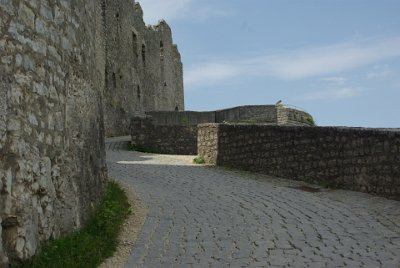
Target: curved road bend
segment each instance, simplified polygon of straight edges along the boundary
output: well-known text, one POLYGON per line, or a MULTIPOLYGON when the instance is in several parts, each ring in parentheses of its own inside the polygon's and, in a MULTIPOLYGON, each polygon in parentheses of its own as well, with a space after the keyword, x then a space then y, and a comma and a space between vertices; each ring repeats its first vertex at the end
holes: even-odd
POLYGON ((126 151, 124 139, 113 139, 106 142, 109 175, 113 178, 131 184, 149 209, 148 217, 135 245, 126 267, 391 267, 396 268, 400 267, 400 202, 360 193, 340 190, 332 191, 309 192, 293 188, 303 183, 211 167, 192 165, 193 156, 157 155, 126 151))

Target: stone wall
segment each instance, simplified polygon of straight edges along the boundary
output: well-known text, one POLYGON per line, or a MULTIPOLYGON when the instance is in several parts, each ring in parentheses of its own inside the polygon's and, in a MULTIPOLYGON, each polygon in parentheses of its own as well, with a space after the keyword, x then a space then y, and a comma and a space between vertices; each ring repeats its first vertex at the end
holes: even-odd
POLYGON ((101 197, 106 178, 103 114, 102 102, 105 77, 105 54, 100 0, 0 0, 0 200, 0 266, 6 265, 7 261, 27 258, 33 255, 44 241, 57 237, 81 226, 101 197))
POLYGON ((211 124, 199 125, 198 140, 198 153, 209 162, 224 166, 230 166, 290 179, 300 180, 352 190, 372 193, 400 200, 400 129, 376 129, 325 127, 305 127, 283 126, 249 125, 211 124))
POLYGON ((315 125, 314 120, 311 115, 304 111, 300 110, 296 108, 293 108, 282 105, 277 105, 276 108, 277 124, 280 125, 290 125, 294 126, 303 125, 315 125))
POLYGON ((134 1, 123 0, 103 1, 103 16, 106 35, 106 52, 107 56, 106 65, 105 117, 106 136, 128 135, 129 129, 130 117, 137 112, 152 111, 165 111, 184 110, 183 83, 183 76, 181 59, 177 47, 173 43, 171 30, 164 20, 155 26, 146 26, 143 20, 143 12, 139 4, 134 1))
POLYGON ((234 122, 249 123, 260 123, 270 125, 308 125, 311 123, 306 118, 312 119, 311 115, 305 112, 295 109, 289 108, 283 105, 252 105, 248 106, 242 106, 214 111, 205 112, 183 111, 157 111, 145 112, 145 116, 137 116, 133 117, 131 123, 132 143, 141 146, 154 149, 156 151, 167 153, 186 154, 197 154, 197 131, 193 130, 200 124, 211 123, 234 122), (182 146, 187 149, 175 149, 171 146, 175 145, 182 146), (174 138, 178 138, 183 144, 171 142, 174 138))
POLYGON ((231 123, 254 123, 286 125, 311 125, 312 115, 298 109, 288 107, 284 105, 247 105, 213 111, 198 112, 192 111, 152 111, 144 113, 153 118, 153 123, 157 125, 195 125, 207 123, 222 123, 226 122, 231 123))
POLYGON ((180 126, 178 125, 187 126, 195 126, 201 124, 215 122, 216 118, 216 112, 206 112, 184 111, 153 111, 151 112, 146 112, 146 115, 151 116, 153 124, 158 125, 166 125, 175 126, 173 125, 180 126))
POLYGON ((151 117, 134 117, 131 122, 132 130, 131 128, 132 145, 136 147, 140 147, 143 149, 155 152, 171 154, 194 155, 197 153, 197 126, 183 126, 157 125, 153 123, 151 117))
POLYGON ((277 124, 277 111, 276 113, 277 106, 273 105, 249 105, 247 106, 243 106, 235 107, 227 109, 219 110, 216 113, 216 119, 215 123, 221 123, 225 122, 236 123, 262 123, 277 124))
POLYGON ((204 159, 206 163, 213 164, 217 164, 217 160, 219 151, 218 152, 219 134, 219 124, 202 124, 198 126, 198 131, 197 140, 198 150, 197 154, 204 159))

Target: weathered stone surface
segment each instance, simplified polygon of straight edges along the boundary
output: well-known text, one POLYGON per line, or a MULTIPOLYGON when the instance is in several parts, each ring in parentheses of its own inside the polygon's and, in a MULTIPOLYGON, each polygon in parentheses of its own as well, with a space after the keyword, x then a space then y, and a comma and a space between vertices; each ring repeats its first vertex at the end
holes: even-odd
POLYGON ((154 151, 171 154, 195 155, 197 152, 197 126, 181 126, 159 125, 153 124, 151 117, 133 117, 131 123, 131 129, 132 145, 139 146, 145 149, 149 149, 154 151))
POLYGON ((131 114, 136 111, 184 109, 182 66, 179 53, 173 42, 170 27, 163 21, 155 26, 146 26, 143 20, 143 13, 139 5, 127 0, 78 0, 74 1, 58 0, 0 0, 0 223, 0 267, 10 260, 22 259, 32 256, 44 241, 75 229, 83 223, 100 197, 106 180, 104 141, 105 129, 108 135, 128 134, 131 114))
POLYGON ((184 110, 183 89, 183 78, 181 58, 177 48, 173 43, 171 30, 165 21, 160 21, 156 26, 146 26, 143 20, 143 12, 139 4, 133 1, 119 0, 103 1, 103 21, 106 34, 106 49, 107 53, 106 64, 105 118, 106 136, 128 135, 130 119, 135 112, 162 110, 162 111, 184 110))
POLYGON ((0 256, 0 267, 4 266, 10 260, 23 259, 32 256, 43 242, 51 237, 58 237, 81 226, 101 196, 106 179, 106 172, 104 142, 103 101, 105 74, 105 56, 100 0, 82 1, 52 1, 0 0, 0 47, 1 51, 0 80, 0 256))
MULTIPOLYGON (((152 149, 157 152, 180 154, 197 154, 197 142, 203 143, 202 140, 197 141, 197 125, 205 123, 228 122, 262 123, 272 125, 308 125, 306 118, 313 118, 308 113, 280 105, 256 105, 252 106, 242 106, 207 112, 181 111, 157 111, 145 112, 145 116, 136 116, 131 119, 131 126, 132 144, 152 149)), ((213 159, 212 152, 217 148, 212 147, 211 149, 207 148, 208 151, 203 153, 209 160, 213 159)), ((203 145, 208 144, 210 139, 207 139, 203 145)))
POLYGON ((236 167, 285 178, 300 180, 353 190, 372 193, 393 198, 400 199, 400 129, 373 129, 330 127, 300 127, 252 125, 205 124, 199 126, 198 139, 198 152, 209 162, 219 165, 236 167))
POLYGON ((33 29, 35 24, 35 15, 33 11, 23 2, 20 2, 19 11, 18 10, 19 20, 25 25, 33 29))
POLYGON ((245 106, 240 106, 213 111, 198 112, 192 111, 155 111, 145 112, 145 114, 152 116, 153 122, 157 125, 195 125, 207 123, 257 123, 279 125, 310 125, 311 115, 303 111, 285 106, 286 105, 249 105, 245 106))
POLYGON ((212 164, 216 164, 217 159, 218 155, 218 139, 219 131, 218 124, 203 124, 198 126, 198 135, 197 139, 198 149, 198 155, 202 157, 206 162, 212 164))

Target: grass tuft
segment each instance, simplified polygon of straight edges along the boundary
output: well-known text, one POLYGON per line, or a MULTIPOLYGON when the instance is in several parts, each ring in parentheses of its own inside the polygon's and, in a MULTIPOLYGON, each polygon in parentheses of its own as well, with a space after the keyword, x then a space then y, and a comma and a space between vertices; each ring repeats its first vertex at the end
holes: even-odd
POLYGON ((197 157, 193 159, 193 163, 198 164, 205 164, 205 159, 202 157, 201 156, 197 156, 197 157))
POLYGON ((120 188, 118 184, 114 182, 110 182, 107 186, 105 194, 92 217, 82 229, 66 236, 60 239, 50 241, 39 253, 31 259, 11 267, 35 268, 58 267, 95 268, 107 258, 112 256, 115 251, 118 244, 118 236, 123 223, 131 212, 128 200, 124 190, 120 188))
POLYGON ((304 120, 308 125, 312 126, 316 126, 316 124, 314 120, 311 116, 306 116, 304 119, 304 120))

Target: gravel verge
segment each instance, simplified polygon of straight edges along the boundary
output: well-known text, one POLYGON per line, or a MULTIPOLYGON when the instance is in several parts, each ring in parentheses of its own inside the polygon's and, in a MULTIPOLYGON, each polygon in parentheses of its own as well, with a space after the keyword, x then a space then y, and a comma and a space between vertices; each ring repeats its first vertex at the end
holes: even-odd
POLYGON ((98 268, 108 268, 123 267, 126 263, 133 250, 133 246, 136 239, 142 228, 148 214, 148 210, 144 204, 139 198, 132 187, 124 183, 118 182, 125 191, 127 195, 131 208, 132 213, 126 221, 123 226, 121 232, 119 236, 119 244, 117 250, 113 256, 105 260, 98 268))

